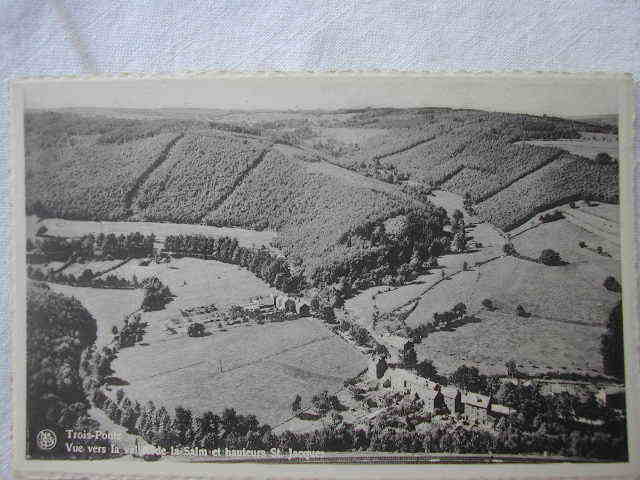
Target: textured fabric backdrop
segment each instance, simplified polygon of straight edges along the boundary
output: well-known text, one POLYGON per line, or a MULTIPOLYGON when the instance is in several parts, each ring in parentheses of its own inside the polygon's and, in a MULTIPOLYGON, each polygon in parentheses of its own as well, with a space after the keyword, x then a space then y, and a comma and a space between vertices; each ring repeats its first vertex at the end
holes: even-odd
MULTIPOLYGON (((0 92, 0 209, 0 403, 2 410, 1 447, 10 445, 10 421, 8 350, 10 336, 7 321, 7 173, 7 123, 8 79, 23 76, 134 72, 169 72, 210 69, 243 70, 329 70, 362 69, 441 70, 613 71, 634 73, 636 83, 640 78, 640 1, 473 1, 469 0, 416 2, 350 1, 139 1, 0 1, 0 70, 4 86, 0 92)), ((9 448, 1 448, 2 472, 8 474, 9 448)))

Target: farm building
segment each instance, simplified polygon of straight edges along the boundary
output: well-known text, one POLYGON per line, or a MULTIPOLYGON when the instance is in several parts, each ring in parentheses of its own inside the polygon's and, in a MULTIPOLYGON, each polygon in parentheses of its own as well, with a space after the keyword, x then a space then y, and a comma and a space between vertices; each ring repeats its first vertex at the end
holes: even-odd
POLYGON ((286 295, 279 295, 271 294, 269 297, 269 303, 278 310, 283 310, 293 312, 303 316, 309 315, 311 308, 310 302, 304 298, 300 297, 290 297, 286 295))
MULTIPOLYGON (((436 414, 443 413, 462 415, 475 423, 486 423, 499 417, 511 415, 517 411, 515 409, 494 403, 492 398, 484 395, 470 392, 463 392, 452 386, 442 386, 430 380, 423 378, 412 372, 401 368, 387 368, 381 379, 389 384, 392 389, 405 394, 415 393, 425 404, 425 409, 436 414)), ((379 361, 372 360, 370 364, 370 374, 377 372, 379 361)))
POLYGON ((492 398, 484 395, 473 393, 467 393, 462 398, 462 402, 464 405, 464 414, 471 422, 480 423, 485 423, 488 421, 490 413, 492 409, 492 398))

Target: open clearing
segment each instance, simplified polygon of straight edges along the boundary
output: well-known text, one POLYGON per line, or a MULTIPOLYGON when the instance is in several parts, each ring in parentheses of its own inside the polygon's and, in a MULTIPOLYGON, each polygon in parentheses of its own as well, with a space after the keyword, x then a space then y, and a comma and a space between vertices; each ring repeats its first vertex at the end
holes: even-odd
POLYGON ((49 283, 51 289, 64 295, 78 299, 97 321, 97 339, 96 344, 99 349, 110 342, 113 338, 112 331, 113 326, 121 327, 125 316, 140 308, 143 296, 143 290, 100 289, 87 287, 78 287, 49 283))
POLYGON ((605 328, 580 325, 568 325, 531 317, 525 319, 511 315, 505 315, 494 312, 482 312, 479 316, 481 322, 464 325, 451 332, 443 331, 432 333, 415 347, 419 359, 427 358, 432 359, 440 374, 449 374, 463 364, 477 367, 485 374, 506 374, 505 363, 511 359, 515 360, 520 370, 532 374, 538 374, 547 371, 574 372, 596 375, 603 372, 599 353, 600 337, 605 328))
POLYGON ((139 265, 139 261, 134 259, 111 273, 123 278, 132 279, 134 275, 140 280, 149 277, 157 276, 163 284, 167 285, 176 297, 173 302, 167 305, 166 310, 158 313, 175 311, 179 308, 183 308, 214 303, 218 307, 247 303, 251 298, 267 296, 271 293, 277 293, 276 289, 271 287, 248 270, 236 265, 210 260, 185 257, 178 259, 174 259, 169 263, 157 264, 153 262, 145 267, 139 265))
POLYGON ((201 234, 206 236, 217 237, 226 236, 236 238, 240 245, 247 247, 255 246, 259 247, 264 245, 274 251, 276 250, 269 246, 271 241, 275 239, 277 232, 267 230, 259 231, 232 227, 217 227, 204 225, 148 222, 104 221, 86 221, 68 220, 56 218, 49 218, 38 221, 38 217, 32 215, 27 217, 27 237, 33 237, 40 226, 46 226, 48 235, 65 236, 69 237, 80 236, 92 233, 96 235, 101 233, 108 234, 113 233, 117 235, 139 232, 145 235, 155 234, 157 242, 164 242, 165 236, 178 234, 191 235, 201 234))
POLYGON ((180 405, 200 414, 208 410, 220 413, 224 408, 233 407, 241 414, 255 414, 259 420, 274 425, 289 417, 291 404, 297 393, 302 396, 304 405, 308 405, 312 396, 324 390, 335 391, 341 389, 344 380, 361 372, 366 367, 366 358, 351 346, 327 330, 317 319, 300 319, 287 322, 237 327, 200 338, 181 336, 167 336, 165 340, 142 344, 122 350, 113 365, 116 374, 131 383, 123 388, 128 396, 141 402, 151 400, 170 409, 180 405))
POLYGON ((612 158, 619 159, 619 154, 618 141, 617 136, 613 135, 601 134, 583 133, 583 138, 579 139, 549 140, 537 140, 520 142, 545 147, 557 147, 575 155, 591 159, 595 159, 598 153, 608 153, 612 158))

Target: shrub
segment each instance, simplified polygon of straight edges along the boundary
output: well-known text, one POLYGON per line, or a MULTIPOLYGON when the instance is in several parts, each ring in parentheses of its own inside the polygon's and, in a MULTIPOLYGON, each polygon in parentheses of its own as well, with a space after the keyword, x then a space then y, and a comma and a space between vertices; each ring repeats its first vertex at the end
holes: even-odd
POLYGON ((416 365, 416 373, 421 376, 428 379, 434 379, 438 377, 438 373, 436 368, 431 360, 426 359, 416 365))
POLYGON ((503 244, 503 251, 506 255, 513 256, 517 255, 517 252, 514 246, 511 242, 510 242, 503 244))
POLYGON ((541 253, 539 258, 539 262, 546 265, 550 266, 554 266, 561 265, 562 261, 559 253, 551 249, 544 249, 541 253))
POLYGON ((489 310, 493 310, 494 308, 493 300, 486 298, 482 300, 482 306, 488 309, 489 310))
POLYGON ((174 297, 168 287, 164 285, 156 278, 157 282, 153 282, 146 287, 145 293, 141 307, 145 311, 154 311, 163 309, 174 297))
POLYGON ((205 332, 205 328, 203 324, 198 322, 195 322, 189 325, 187 334, 191 337, 200 337, 204 336, 205 332))

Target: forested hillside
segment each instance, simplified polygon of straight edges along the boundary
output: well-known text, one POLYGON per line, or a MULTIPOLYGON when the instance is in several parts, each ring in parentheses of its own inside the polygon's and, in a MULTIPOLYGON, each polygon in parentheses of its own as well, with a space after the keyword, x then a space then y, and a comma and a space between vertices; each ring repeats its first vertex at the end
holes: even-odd
MULTIPOLYGON (((425 210, 420 203, 405 196, 400 192, 396 195, 375 191, 362 185, 354 185, 345 178, 338 178, 330 173, 274 149, 267 154, 262 162, 219 208, 206 217, 207 222, 223 225, 229 224, 261 229, 266 228, 280 231, 278 245, 293 265, 302 268, 310 279, 322 277, 322 283, 331 283, 341 276, 356 277, 366 263, 370 263, 368 270, 380 265, 388 251, 381 244, 372 239, 375 228, 381 226, 386 219, 411 211, 430 212, 435 210, 429 206, 425 210)), ((440 234, 446 217, 446 212, 438 211, 431 224, 434 239, 440 234)), ((410 259, 412 251, 408 251, 408 258, 401 258, 400 265, 410 259)))
MULTIPOLYGON (((45 428, 55 430, 59 439, 64 439, 63 430, 73 428, 77 430, 94 429, 98 426, 87 414, 89 403, 85 396, 79 372, 82 352, 96 340, 96 321, 77 300, 51 291, 45 284, 29 284, 27 292, 27 402, 28 431, 27 440, 27 450, 31 454, 43 453, 35 448, 36 433, 45 428)), ((63 452, 65 442, 59 440, 57 449, 50 453, 63 452)))
MULTIPOLYGON (((520 224, 537 212, 566 201, 580 198, 616 202, 618 197, 617 163, 600 162, 571 155, 561 149, 521 143, 525 140, 579 138, 583 132, 616 133, 615 126, 551 117, 440 108, 410 109, 385 108, 323 112, 237 112, 191 121, 154 111, 149 120, 120 118, 65 112, 31 112, 26 115, 27 210, 39 215, 78 219, 167 221, 278 230, 278 245, 285 254, 293 271, 302 270, 312 283, 324 283, 358 275, 391 262, 400 265, 413 256, 424 257, 428 246, 392 247, 380 230, 387 219, 411 213, 430 242, 441 236, 447 217, 430 206, 426 192, 435 187, 470 196, 480 217, 506 230, 520 224)), ((377 277, 397 272, 380 272, 377 277)))
POLYGON ((164 161, 159 164, 141 184, 140 190, 134 207, 141 219, 153 221, 171 221, 181 223, 198 223, 225 199, 243 179, 261 160, 271 142, 219 131, 197 131, 188 133, 179 139, 164 161))

